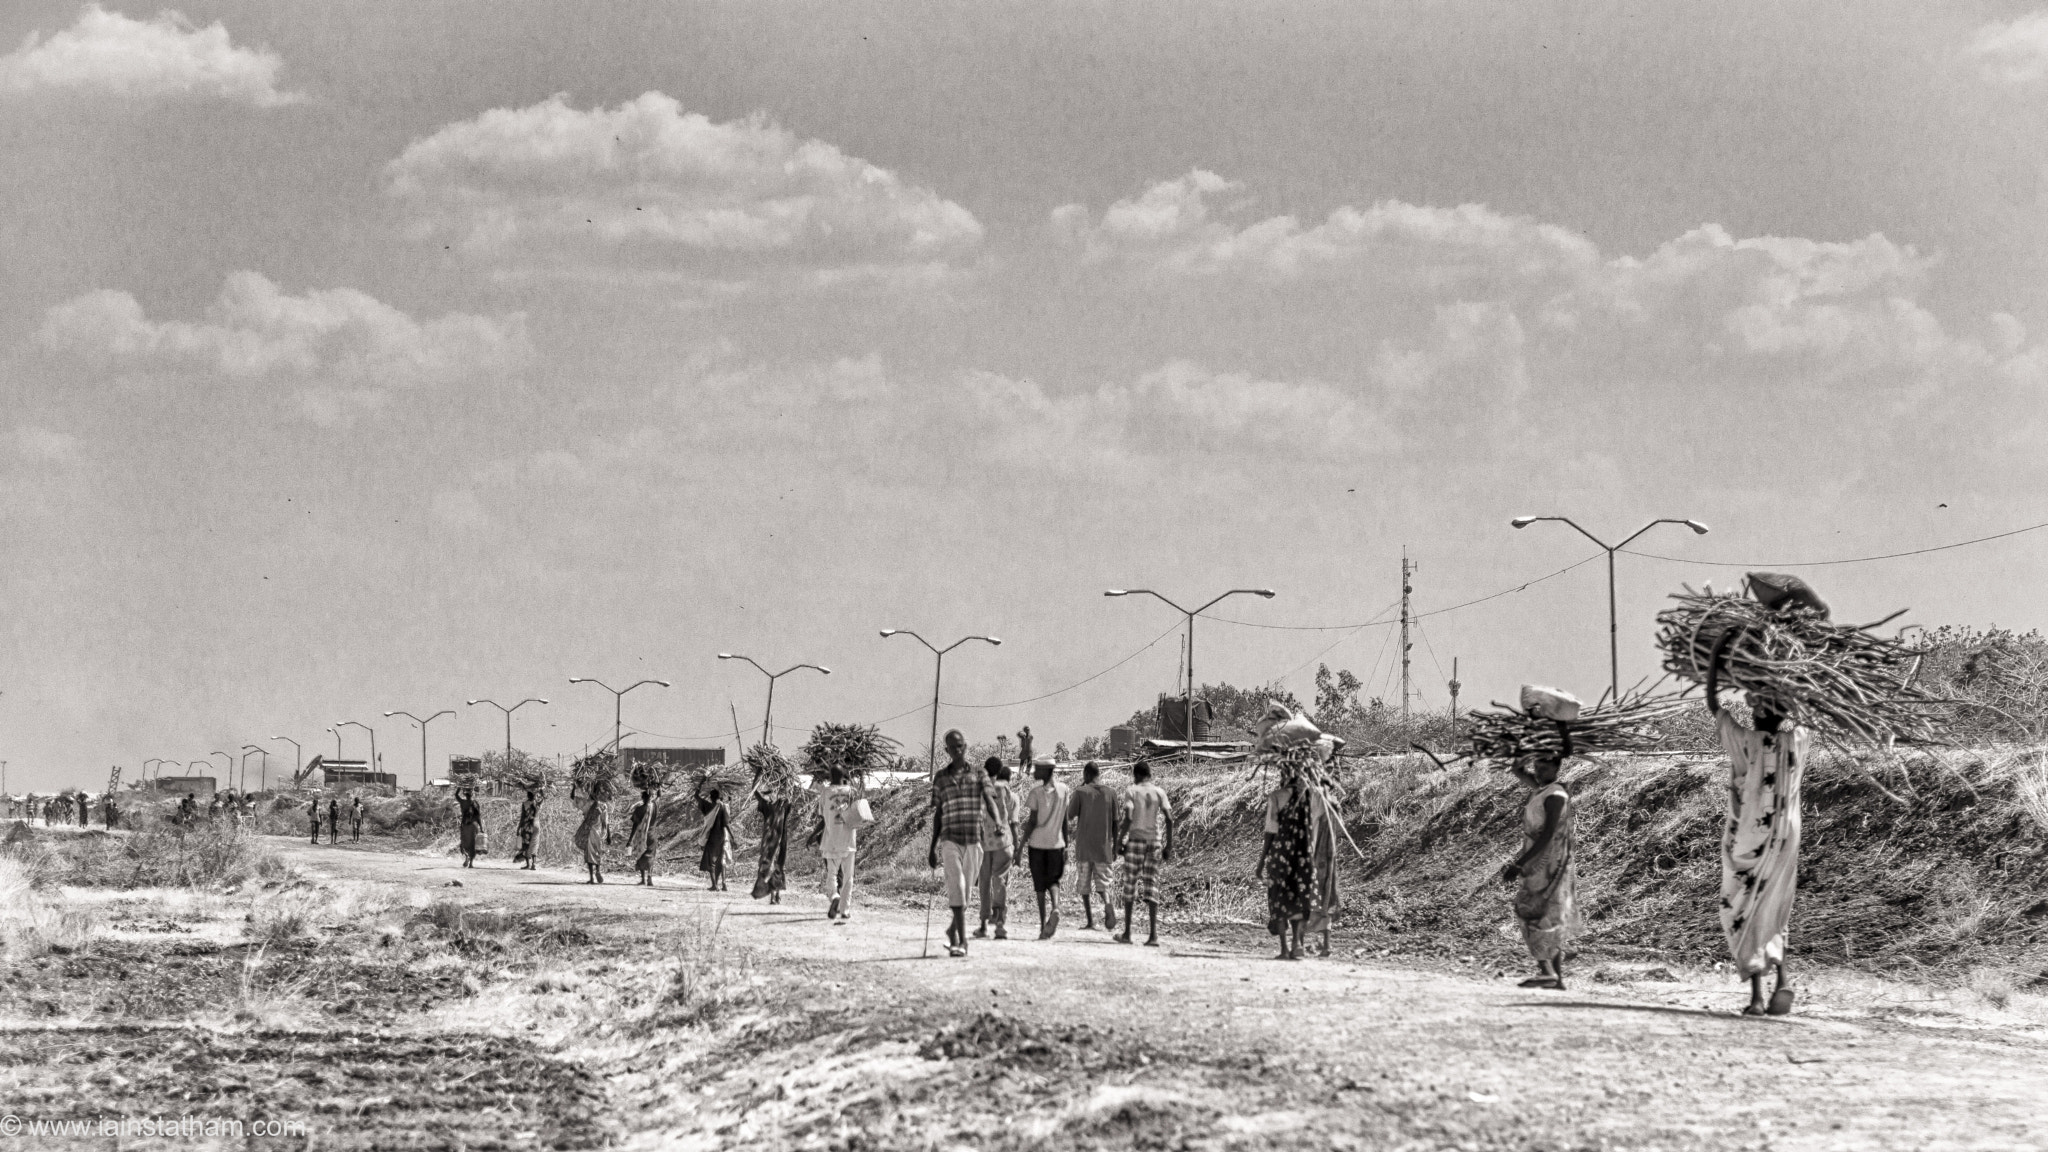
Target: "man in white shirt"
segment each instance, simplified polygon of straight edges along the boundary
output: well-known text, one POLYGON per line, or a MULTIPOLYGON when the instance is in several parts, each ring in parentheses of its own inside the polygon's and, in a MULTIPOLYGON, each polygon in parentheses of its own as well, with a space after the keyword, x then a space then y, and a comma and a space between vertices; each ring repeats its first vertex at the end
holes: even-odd
POLYGON ((821 854, 823 858, 823 886, 829 901, 827 919, 843 923, 850 918, 857 835, 864 823, 859 810, 861 797, 858 790, 846 784, 844 773, 839 767, 829 770, 827 785, 821 790, 819 802, 819 830, 821 854))
POLYGON ((1059 924, 1058 887, 1065 875, 1066 845, 1064 836, 1069 790, 1054 779, 1054 765, 1047 763, 1032 766, 1037 783, 1025 799, 1024 838, 1040 923, 1039 940, 1052 938, 1059 924))

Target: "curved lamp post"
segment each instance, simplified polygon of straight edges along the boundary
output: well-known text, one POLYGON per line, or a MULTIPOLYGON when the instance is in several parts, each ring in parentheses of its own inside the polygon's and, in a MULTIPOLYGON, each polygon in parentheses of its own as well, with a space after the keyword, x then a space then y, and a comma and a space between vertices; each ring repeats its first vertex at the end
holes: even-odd
POLYGON ((1002 643, 1000 639, 990 636, 976 635, 964 637, 942 649, 935 646, 913 631, 897 629, 882 629, 880 635, 884 638, 900 634, 912 637, 932 651, 936 657, 931 729, 931 741, 928 752, 928 773, 936 775, 936 740, 940 702, 940 686, 942 675, 944 654, 971 640, 979 640, 996 647, 1002 643))
POLYGON ((600 681, 593 678, 581 677, 570 677, 570 684, 587 683, 593 684, 613 694, 615 698, 615 733, 612 747, 616 756, 620 756, 623 763, 622 752, 619 746, 621 739, 621 729, 622 699, 625 694, 643 685, 656 684, 666 688, 673 687, 668 681, 657 679, 644 679, 621 689, 614 689, 600 681))
MULTIPOLYGON (((338 750, 340 746, 340 735, 338 731, 339 727, 353 726, 361 728, 368 732, 371 748, 371 757, 369 763, 369 772, 373 774, 380 772, 381 764, 376 751, 375 732, 373 728, 359 722, 345 720, 336 722, 333 729, 336 733, 338 750)), ((337 759, 341 758, 338 751, 337 759)))
POLYGON ((285 736, 279 735, 270 739, 292 743, 295 751, 295 760, 293 776, 293 782, 295 787, 303 767, 303 759, 301 746, 297 741, 285 736))
POLYGON ((428 778, 427 755, 427 725, 433 720, 443 716, 451 716, 455 714, 452 710, 445 709, 424 719, 402 710, 386 711, 382 714, 387 718, 395 716, 404 716, 412 720, 419 726, 422 740, 421 765, 423 791, 427 786, 428 778))
MULTIPOLYGON (((244 764, 246 760, 246 755, 251 753, 259 755, 263 758, 259 761, 259 791, 267 790, 267 750, 253 743, 245 745, 244 764)), ((244 781, 246 784, 246 771, 244 767, 244 781)))
POLYGON ((232 787, 235 765, 234 759, 229 753, 218 751, 214 751, 209 755, 220 755, 227 759, 227 764, 228 782, 232 787))
POLYGON ((1188 634, 1186 668, 1187 683, 1185 725, 1186 751, 1189 765, 1194 764, 1194 717, 1192 709, 1196 684, 1193 667, 1193 630, 1195 617, 1231 595, 1248 594, 1270 599, 1277 595, 1272 589, 1232 589, 1217 596, 1195 609, 1186 609, 1156 591, 1148 589, 1111 589, 1104 592, 1105 597, 1122 597, 1130 595, 1149 595, 1186 615, 1188 634))
POLYGON ((543 698, 526 698, 513 705, 508 707, 487 698, 479 698, 466 701, 467 705, 489 704, 503 712, 505 724, 505 770, 510 771, 512 750, 511 714, 528 703, 539 703, 546 705, 549 701, 543 698))
POLYGON ((1708 533, 1709 527, 1695 520, 1678 518, 1662 518, 1653 520, 1617 544, 1609 545, 1568 518, 1560 516, 1519 516, 1510 521, 1511 528, 1520 529, 1538 521, 1554 521, 1566 524, 1603 549, 1607 557, 1610 617, 1610 699, 1618 699, 1618 623, 1615 587, 1615 554, 1633 540, 1660 524, 1678 524, 1686 526, 1699 536, 1708 533))
POLYGON ((772 673, 751 658, 743 655, 724 653, 717 653, 717 660, 742 660, 751 665, 768 677, 769 684, 766 709, 764 715, 763 743, 771 743, 771 729, 773 697, 776 681, 781 677, 801 669, 811 669, 827 675, 831 674, 831 670, 826 667, 807 663, 795 665, 778 673, 772 673))

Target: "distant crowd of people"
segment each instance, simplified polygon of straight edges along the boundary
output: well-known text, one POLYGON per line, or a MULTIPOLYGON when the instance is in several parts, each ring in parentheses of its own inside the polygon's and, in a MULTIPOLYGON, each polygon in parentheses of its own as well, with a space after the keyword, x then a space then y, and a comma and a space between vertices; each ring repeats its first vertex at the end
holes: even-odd
POLYGON ((6 818, 16 822, 39 823, 46 827, 74 826, 87 828, 93 823, 95 806, 104 827, 110 830, 117 826, 119 815, 118 804, 112 794, 103 794, 96 799, 82 792, 65 792, 47 796, 33 794, 0 797, 0 806, 4 806, 6 818))

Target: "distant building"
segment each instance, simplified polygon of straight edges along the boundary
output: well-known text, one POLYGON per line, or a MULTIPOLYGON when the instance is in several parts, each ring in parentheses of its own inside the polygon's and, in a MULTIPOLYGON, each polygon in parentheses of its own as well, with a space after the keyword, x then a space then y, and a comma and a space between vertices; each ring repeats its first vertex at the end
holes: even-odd
POLYGON ((397 775, 390 773, 371 772, 367 760, 324 760, 317 764, 322 773, 323 786, 331 789, 357 787, 383 787, 395 790, 397 786, 397 775))
POLYGON ((1135 755, 1137 744, 1137 730, 1129 726, 1114 726, 1109 731, 1109 757, 1113 759, 1127 759, 1135 755))
POLYGON ((216 792, 216 779, 210 776, 193 776, 171 777, 158 776, 153 781, 158 791, 180 795, 187 794, 202 798, 209 798, 216 792))
POLYGON ((724 766, 726 749, 720 746, 707 748, 669 748, 629 747, 622 749, 621 768, 629 781, 633 772, 643 765, 657 765, 664 769, 663 775, 671 775, 680 770, 688 768, 702 769, 724 766))

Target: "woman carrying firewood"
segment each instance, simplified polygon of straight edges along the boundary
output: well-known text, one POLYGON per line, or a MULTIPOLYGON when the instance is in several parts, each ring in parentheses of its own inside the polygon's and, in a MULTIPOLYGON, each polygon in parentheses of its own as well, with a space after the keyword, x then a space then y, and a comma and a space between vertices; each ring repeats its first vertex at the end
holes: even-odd
POLYGON ((1723 873, 1720 918, 1734 962, 1751 983, 1751 997, 1743 1015, 1789 1015, 1796 997, 1787 975, 1785 956, 1788 926, 1795 895, 1801 826, 1800 793, 1809 740, 1808 731, 1785 715, 1779 704, 1758 693, 1748 697, 1754 728, 1742 726, 1718 699, 1720 671, 1728 650, 1742 630, 1737 627, 1716 644, 1705 687, 1708 708, 1716 715, 1720 739, 1729 761, 1729 815, 1722 834, 1723 873), (1767 1000, 1763 991, 1764 975, 1775 970, 1774 988, 1767 1000))
POLYGON ((1280 762, 1280 781, 1267 798, 1264 846, 1253 876, 1267 878, 1268 932, 1280 938, 1278 960, 1302 960, 1303 937, 1311 912, 1315 874, 1312 852, 1321 799, 1302 775, 1300 757, 1309 753, 1296 748, 1280 762))
POLYGON ((585 796, 587 804, 583 818, 573 837, 573 842, 580 852, 587 869, 587 884, 602 884, 603 846, 609 838, 608 820, 604 802, 597 789, 593 788, 585 796))
POLYGON ((522 864, 524 870, 535 870, 535 844, 537 837, 540 802, 534 789, 526 789, 517 824, 518 849, 513 862, 522 864))
POLYGON ((751 894, 755 900, 766 896, 770 904, 779 904, 781 893, 786 885, 785 871, 789 818, 791 805, 789 797, 767 791, 757 783, 754 798, 762 828, 757 861, 757 878, 751 894))
POLYGON ((1573 753, 1568 724, 1557 721, 1562 751, 1532 755, 1515 762, 1513 773, 1534 790, 1524 809, 1525 846, 1521 855, 1503 868, 1502 879, 1518 885, 1512 907, 1522 926, 1523 939, 1538 967, 1537 976, 1521 981, 1521 987, 1563 990, 1566 986, 1561 960, 1566 945, 1579 926, 1575 887, 1575 811, 1573 797, 1557 779, 1563 764, 1573 753))
POLYGON ((639 877, 638 885, 653 887, 652 875, 656 846, 654 831, 655 806, 652 790, 642 788, 640 802, 632 809, 629 825, 628 854, 633 857, 639 877))
POLYGON ((478 838, 482 827, 482 815, 480 807, 470 789, 465 788, 458 793, 459 819, 459 845, 464 868, 473 868, 475 858, 479 850, 478 838))
POLYGON ((720 790, 714 786, 706 796, 701 778, 694 796, 702 815, 707 818, 704 843, 700 857, 699 870, 708 874, 709 880, 708 890, 716 891, 725 890, 724 873, 729 856, 728 839, 729 813, 721 798, 720 790))

